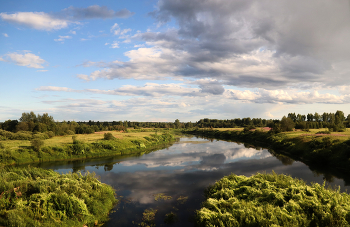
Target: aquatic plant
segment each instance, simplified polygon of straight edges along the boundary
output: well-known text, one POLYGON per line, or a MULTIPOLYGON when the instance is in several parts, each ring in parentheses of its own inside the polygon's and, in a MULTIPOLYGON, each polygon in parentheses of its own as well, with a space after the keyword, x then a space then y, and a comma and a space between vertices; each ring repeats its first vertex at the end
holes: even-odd
POLYGON ((32 167, 24 168, 7 168, 2 167, 0 170, 0 226, 82 226, 84 225, 93 226, 108 219, 108 213, 113 207, 116 202, 114 190, 109 186, 98 181, 94 174, 88 173, 84 175, 80 173, 59 174, 51 170, 46 170, 32 167))
POLYGON ((261 174, 259 173, 250 177, 242 176, 238 176, 234 174, 224 177, 206 190, 206 194, 207 200, 202 204, 202 208, 197 213, 198 222, 199 226, 350 226, 350 195, 333 189, 326 189, 324 185, 314 184, 308 185, 303 181, 285 175, 269 174, 261 174))

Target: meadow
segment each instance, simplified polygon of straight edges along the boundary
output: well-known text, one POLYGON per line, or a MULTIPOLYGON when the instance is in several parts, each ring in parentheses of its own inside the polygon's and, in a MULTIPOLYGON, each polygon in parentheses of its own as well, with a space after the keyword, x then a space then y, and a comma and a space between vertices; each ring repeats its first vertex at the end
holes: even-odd
POLYGON ((85 134, 58 136, 46 139, 18 140, 8 139, 0 142, 0 161, 5 164, 18 164, 38 162, 64 160, 69 160, 118 155, 145 152, 159 145, 170 143, 174 141, 174 136, 167 130, 155 130, 151 129, 145 130, 139 129, 137 130, 130 130, 127 132, 112 131, 104 132, 98 132, 90 134, 85 134), (33 140, 37 140, 38 144, 37 145, 33 144, 33 140), (106 134, 110 136, 109 138, 104 137, 106 134))

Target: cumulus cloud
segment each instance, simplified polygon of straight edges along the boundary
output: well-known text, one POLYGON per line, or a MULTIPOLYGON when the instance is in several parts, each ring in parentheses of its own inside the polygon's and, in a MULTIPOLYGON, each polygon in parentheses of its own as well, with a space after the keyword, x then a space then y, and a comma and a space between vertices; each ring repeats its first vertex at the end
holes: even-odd
MULTIPOLYGON (((136 49, 125 53, 130 61, 116 62, 89 74, 90 79, 105 78, 109 79, 122 78, 147 79, 185 78, 200 79, 208 78, 221 81, 222 85, 232 85, 242 87, 271 89, 280 88, 311 86, 316 83, 321 83, 325 86, 337 86, 343 83, 350 84, 348 79, 350 67, 347 63, 350 59, 350 46, 347 41, 350 37, 350 23, 349 2, 340 0, 330 2, 326 0, 294 1, 283 0, 276 2, 265 0, 249 0, 245 1, 233 0, 206 1, 198 0, 189 1, 183 0, 176 1, 166 0, 160 0, 155 11, 151 14, 159 24, 165 24, 173 20, 178 27, 159 32, 152 32, 138 33, 131 38, 143 42, 150 47, 136 49)), ((120 35, 121 30, 116 29, 112 31, 120 35)))
POLYGON ((49 14, 42 12, 17 12, 19 13, 10 14, 4 13, 0 13, 0 17, 5 21, 18 24, 21 25, 28 26, 28 27, 40 30, 56 30, 60 29, 65 28, 69 25, 70 21, 63 19, 56 18, 49 14))
POLYGON ((4 38, 5 37, 9 37, 10 36, 6 33, 3 33, 4 38))
MULTIPOLYGON (((121 18, 126 18, 132 16, 134 13, 126 9, 115 11, 104 6, 93 5, 85 8, 79 8, 71 6, 57 13, 31 12, 19 12, 11 14, 5 13, 0 13, 0 17, 5 21, 21 25, 40 30, 45 30, 49 31, 53 30, 57 30, 68 27, 69 24, 74 23, 79 24, 78 20, 93 19, 98 19, 121 18)), ((72 34, 75 34, 75 31, 72 31, 72 34)))
POLYGON ((1 58, 0 61, 3 61, 12 62, 20 66, 25 66, 29 68, 44 68, 43 64, 47 63, 46 62, 46 61, 42 59, 38 56, 27 51, 23 51, 23 53, 19 53, 15 52, 6 54, 3 56, 6 58, 1 58))

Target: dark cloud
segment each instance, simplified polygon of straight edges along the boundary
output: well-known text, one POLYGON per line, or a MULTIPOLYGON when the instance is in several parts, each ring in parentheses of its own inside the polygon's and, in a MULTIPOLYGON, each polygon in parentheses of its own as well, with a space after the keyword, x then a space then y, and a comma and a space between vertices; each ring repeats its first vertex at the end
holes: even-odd
POLYGON ((104 6, 93 5, 85 8, 79 8, 71 6, 63 10, 59 13, 58 14, 59 17, 63 17, 63 18, 75 20, 92 19, 98 18, 102 19, 115 18, 127 18, 135 14, 126 9, 124 9, 117 11, 112 10, 105 6, 104 6))

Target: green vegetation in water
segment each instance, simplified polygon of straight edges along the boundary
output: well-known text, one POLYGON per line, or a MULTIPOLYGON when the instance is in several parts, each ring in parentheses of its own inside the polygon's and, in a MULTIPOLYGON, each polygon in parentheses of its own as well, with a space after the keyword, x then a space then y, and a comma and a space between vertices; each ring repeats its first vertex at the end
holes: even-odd
POLYGON ((108 214, 116 202, 115 193, 111 186, 102 183, 97 180, 94 174, 88 173, 84 175, 80 173, 59 174, 51 170, 47 170, 31 167, 26 168, 2 167, 0 170, 0 226, 31 226, 35 227, 42 226, 91 226, 108 220, 108 214))
POLYGON ((169 200, 173 198, 170 196, 168 196, 163 193, 157 193, 159 194, 155 194, 154 197, 155 201, 164 200, 169 200))
POLYGON ((343 193, 333 189, 325 189, 324 185, 314 184, 308 185, 303 181, 285 175, 269 174, 261 174, 259 173, 250 177, 238 176, 233 174, 223 178, 207 189, 206 194, 207 200, 202 204, 202 208, 197 213, 198 222, 199 226, 350 226, 350 195, 343 193))
POLYGON ((158 210, 150 208, 152 209, 146 209, 143 214, 142 222, 139 224, 137 225, 144 227, 154 227, 155 225, 155 216, 157 212, 157 211, 158 210))
POLYGON ((189 196, 180 196, 177 200, 179 204, 183 204, 187 201, 188 197, 189 196))

